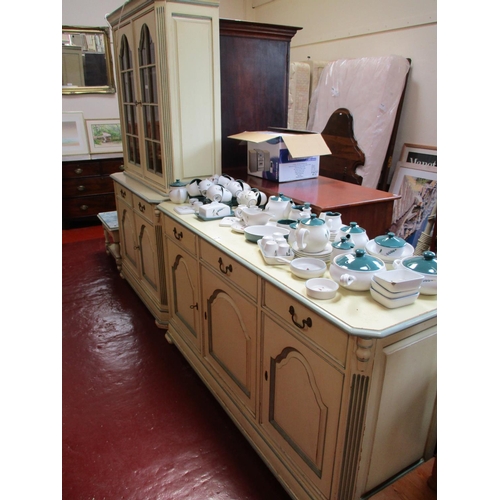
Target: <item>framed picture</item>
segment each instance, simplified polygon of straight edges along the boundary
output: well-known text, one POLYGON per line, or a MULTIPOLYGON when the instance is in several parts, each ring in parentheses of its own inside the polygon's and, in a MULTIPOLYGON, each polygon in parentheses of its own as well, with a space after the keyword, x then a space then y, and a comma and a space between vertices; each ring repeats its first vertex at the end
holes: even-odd
POLYGON ((79 112, 67 112, 62 114, 62 155, 73 155, 88 154, 89 150, 86 132, 85 129, 83 113, 79 112))
POLYGON ((103 119, 101 120, 86 120, 87 130, 90 146, 90 153, 122 152, 122 142, 120 125, 120 121, 117 119, 103 119))
POLYGON ((394 202, 393 218, 390 230, 415 247, 421 234, 425 229, 429 218, 437 204, 437 168, 428 165, 398 162, 391 184, 390 192, 398 194, 402 197, 394 202))
POLYGON ((412 144, 404 144, 402 149, 400 161, 402 162, 415 164, 422 165, 426 165, 431 166, 437 168, 437 147, 429 146, 424 146, 412 144))

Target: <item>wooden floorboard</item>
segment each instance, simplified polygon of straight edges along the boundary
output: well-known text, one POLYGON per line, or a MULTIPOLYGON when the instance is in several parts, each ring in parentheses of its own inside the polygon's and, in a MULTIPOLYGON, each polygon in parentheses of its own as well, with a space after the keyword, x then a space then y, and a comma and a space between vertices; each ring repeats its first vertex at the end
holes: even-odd
POLYGON ((429 479, 432 475, 435 458, 432 458, 407 474, 381 491, 370 497, 370 500, 437 500, 437 493, 429 485, 429 479))

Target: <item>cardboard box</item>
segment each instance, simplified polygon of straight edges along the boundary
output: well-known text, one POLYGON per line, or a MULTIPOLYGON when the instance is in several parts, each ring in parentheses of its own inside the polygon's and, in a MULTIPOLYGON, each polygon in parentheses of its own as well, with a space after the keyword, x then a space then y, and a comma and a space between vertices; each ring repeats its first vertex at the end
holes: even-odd
POLYGON ((332 154, 320 133, 297 132, 286 129, 276 131, 265 131, 245 132, 229 136, 229 138, 247 142, 247 174, 277 182, 286 182, 318 177, 320 160, 318 156, 332 154))

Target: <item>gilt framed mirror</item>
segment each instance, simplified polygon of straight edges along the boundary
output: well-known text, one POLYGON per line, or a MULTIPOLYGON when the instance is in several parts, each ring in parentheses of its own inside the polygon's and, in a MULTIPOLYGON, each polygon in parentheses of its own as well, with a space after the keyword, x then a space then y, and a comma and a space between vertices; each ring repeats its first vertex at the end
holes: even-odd
POLYGON ((105 27, 95 27, 62 26, 62 94, 89 94, 96 93, 100 94, 115 93, 116 89, 114 81, 110 43, 108 31, 105 27))

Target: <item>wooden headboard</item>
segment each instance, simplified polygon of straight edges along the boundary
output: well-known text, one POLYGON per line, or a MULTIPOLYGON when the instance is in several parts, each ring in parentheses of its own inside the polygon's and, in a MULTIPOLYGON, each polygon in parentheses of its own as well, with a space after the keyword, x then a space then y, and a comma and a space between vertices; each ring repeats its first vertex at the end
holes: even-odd
POLYGON ((363 177, 356 173, 356 169, 360 166, 364 165, 365 159, 365 155, 358 145, 353 132, 353 118, 348 109, 340 108, 333 112, 321 134, 332 154, 321 156, 320 161, 320 175, 331 178, 360 185, 361 185, 363 177))

